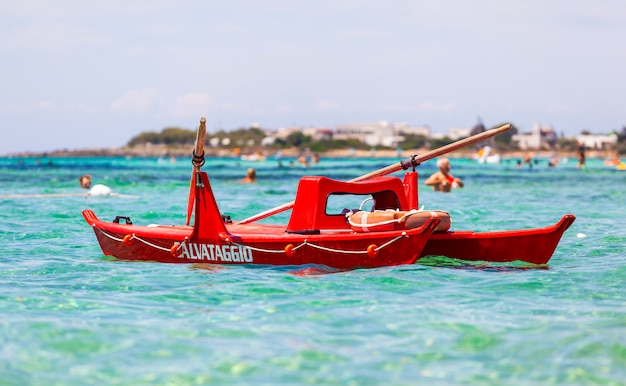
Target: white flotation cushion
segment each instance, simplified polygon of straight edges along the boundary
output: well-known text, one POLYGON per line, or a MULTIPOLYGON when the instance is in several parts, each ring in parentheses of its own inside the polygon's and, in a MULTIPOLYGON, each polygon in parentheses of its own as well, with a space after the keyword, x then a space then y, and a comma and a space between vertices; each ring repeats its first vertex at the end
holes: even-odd
POLYGON ((395 210, 386 210, 384 211, 373 211, 375 212, 359 211, 348 215, 348 221, 353 231, 361 233, 368 232, 400 230, 413 229, 421 226, 432 217, 438 218, 440 222, 434 232, 442 232, 450 229, 451 221, 449 213, 444 211, 434 210, 430 211, 426 210, 397 211, 395 210))

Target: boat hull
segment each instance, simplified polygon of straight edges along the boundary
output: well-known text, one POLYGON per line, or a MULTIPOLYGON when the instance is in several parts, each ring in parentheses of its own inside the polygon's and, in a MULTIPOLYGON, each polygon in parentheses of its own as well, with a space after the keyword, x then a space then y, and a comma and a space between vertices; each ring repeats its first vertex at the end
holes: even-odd
POLYGON ((567 214, 557 223, 549 227, 533 229, 491 232, 453 231, 432 234, 421 253, 420 257, 431 256, 445 256, 451 258, 474 261, 505 262, 521 261, 536 264, 547 264, 554 252, 563 234, 575 220, 575 215, 567 214))
POLYGON ((414 263, 432 233, 439 223, 439 219, 433 218, 420 227, 403 231, 393 231, 364 234, 343 231, 306 235, 284 233, 284 227, 255 225, 249 226, 235 224, 227 228, 227 232, 220 234, 218 238, 200 238, 195 235, 192 227, 154 227, 102 221, 90 210, 84 210, 83 217, 92 226, 104 254, 124 260, 135 260, 171 263, 255 264, 266 265, 293 265, 316 264, 340 269, 371 268, 414 263))

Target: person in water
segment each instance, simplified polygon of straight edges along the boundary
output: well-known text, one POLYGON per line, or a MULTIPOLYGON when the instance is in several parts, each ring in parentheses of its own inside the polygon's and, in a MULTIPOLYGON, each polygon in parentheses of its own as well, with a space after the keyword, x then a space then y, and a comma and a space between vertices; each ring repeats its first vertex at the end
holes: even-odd
POLYGON ((578 168, 582 168, 581 169, 585 167, 586 156, 585 155, 585 147, 584 143, 580 142, 577 143, 578 149, 578 168))
POLYGON ((428 186, 432 186, 434 191, 450 192, 452 188, 459 188, 465 186, 461 179, 454 177, 450 172, 451 166, 450 162, 448 158, 440 158, 437 162, 437 164, 439 171, 431 175, 424 183, 428 186))
POLYGON ((112 191, 108 186, 100 184, 91 185, 91 175, 84 175, 79 178, 80 187, 84 189, 89 189, 85 196, 108 196, 112 195, 112 191))
POLYGON ((551 168, 555 167, 559 164, 559 160, 555 153, 554 152, 548 162, 548 166, 551 168))
POLYGON ((245 183, 252 183, 256 182, 256 172, 254 168, 250 168, 247 170, 246 177, 240 180, 240 182, 245 183))
POLYGON ((610 166, 615 166, 620 164, 621 162, 619 155, 619 154, 616 150, 611 158, 608 158, 604 161, 605 165, 610 166))

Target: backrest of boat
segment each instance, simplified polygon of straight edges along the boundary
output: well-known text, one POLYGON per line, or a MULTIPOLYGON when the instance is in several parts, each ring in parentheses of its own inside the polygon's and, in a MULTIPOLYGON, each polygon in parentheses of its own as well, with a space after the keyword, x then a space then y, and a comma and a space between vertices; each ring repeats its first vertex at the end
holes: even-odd
POLYGON ((219 210, 206 172, 198 172, 199 183, 195 186, 194 225, 191 240, 195 240, 199 239, 205 242, 208 240, 221 240, 220 235, 226 235, 227 231, 224 224, 224 220, 219 210))
POLYGON ((300 180, 291 216, 287 228, 287 232, 294 233, 317 233, 322 230, 350 229, 344 214, 337 213, 333 214, 327 213, 327 202, 329 197, 336 194, 371 195, 375 202, 375 209, 379 210, 392 209, 406 210, 408 206, 402 181, 398 178, 385 176, 373 178, 357 182, 348 182, 335 180, 321 176, 306 176, 300 180))

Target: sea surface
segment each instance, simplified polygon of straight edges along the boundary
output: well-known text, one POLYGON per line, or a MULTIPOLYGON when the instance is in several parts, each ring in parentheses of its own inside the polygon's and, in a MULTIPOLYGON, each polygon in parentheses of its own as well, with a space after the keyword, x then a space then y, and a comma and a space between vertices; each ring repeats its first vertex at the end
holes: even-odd
MULTIPOLYGON (((452 172, 467 185, 448 194, 432 192, 422 182, 436 168, 434 159, 419 166, 420 206, 450 211, 453 229, 485 231, 542 227, 556 223, 564 214, 573 213, 578 218, 562 239, 549 264, 468 262, 440 257, 423 258, 413 265, 337 272, 320 266, 223 266, 129 262, 103 256, 91 227, 82 219, 81 210, 93 209, 100 218, 111 221, 116 215, 130 216, 134 224, 184 224, 191 171, 190 159, 88 158, 0 158, 0 385, 456 385, 626 385, 626 171, 618 171, 597 159, 589 159, 584 169, 577 168, 575 159, 564 159, 553 169, 542 159, 518 169, 513 159, 497 164, 480 164, 468 159, 452 159, 452 172), (122 197, 85 197, 77 178, 87 173, 122 197)), ((324 175, 345 181, 399 161, 372 157, 368 159, 323 159, 312 167, 290 166, 288 159, 247 162, 229 158, 208 159, 202 170, 207 171, 221 211, 238 220, 293 200, 301 175, 324 175), (258 184, 238 184, 249 166, 257 170, 258 184)), ((270 221, 286 222, 289 212, 270 221)))

